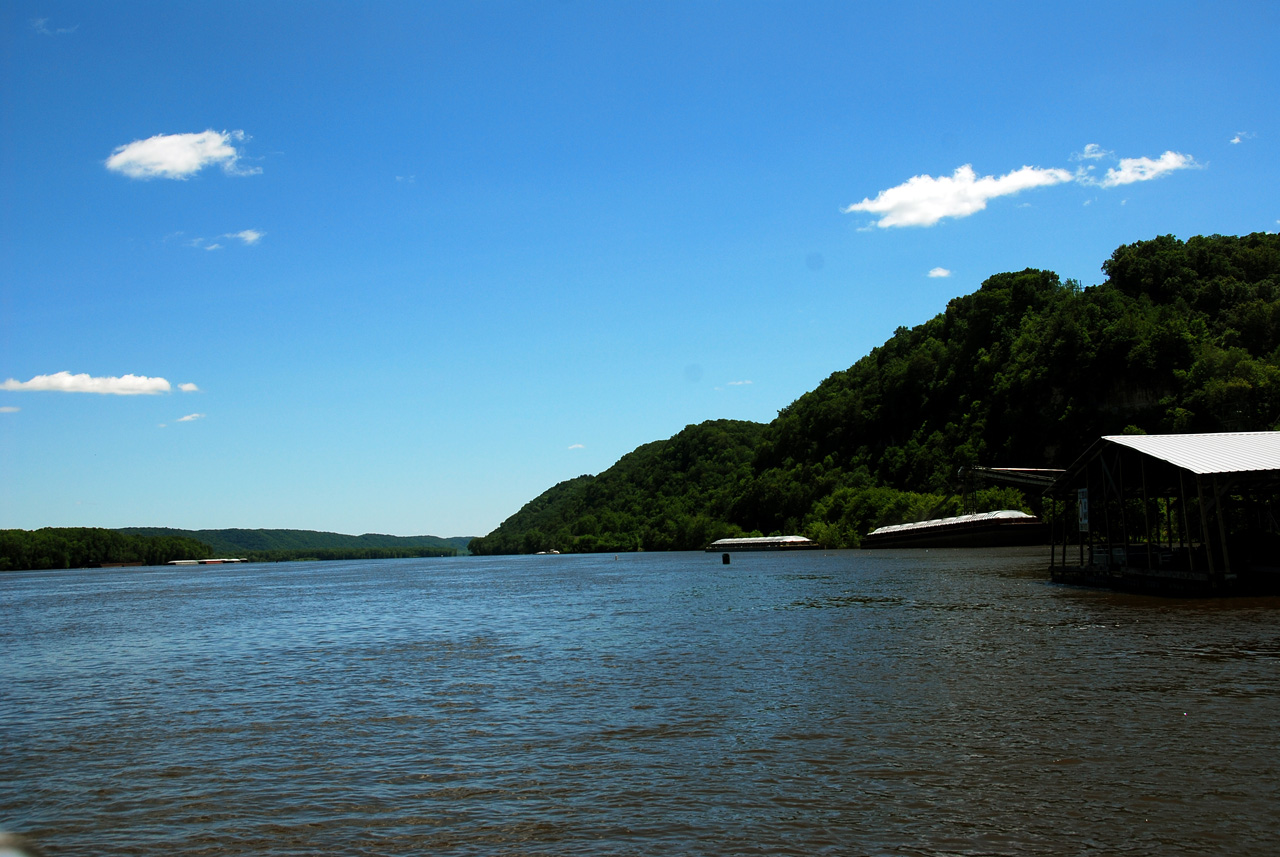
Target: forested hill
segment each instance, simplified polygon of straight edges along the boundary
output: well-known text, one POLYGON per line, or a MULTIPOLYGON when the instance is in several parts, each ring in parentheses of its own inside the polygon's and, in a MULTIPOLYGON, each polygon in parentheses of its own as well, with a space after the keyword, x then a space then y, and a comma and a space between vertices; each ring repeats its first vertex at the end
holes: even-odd
POLYGON ((553 549, 579 552, 684 549, 700 547, 717 538, 738 534, 740 529, 728 523, 733 505, 753 477, 753 464, 764 426, 754 422, 722 420, 689 427, 670 439, 647 444, 626 455, 598 477, 582 476, 556 485, 526 505, 489 536, 471 541, 472 553, 525 553, 553 549))
MULTIPOLYGON (((1084 288, 1051 272, 1031 269, 992 276, 974 293, 953 299, 941 314, 914 328, 899 328, 887 342, 786 407, 769 426, 723 421, 689 427, 669 440, 643 446, 600 475, 564 482, 535 499, 488 536, 470 543, 475 553, 696 548, 714 536, 733 533, 801 533, 830 546, 853 546, 872 527, 959 510, 954 475, 961 465, 1063 467, 1101 434, 1129 432, 1197 432, 1275 429, 1280 418, 1280 235, 1257 233, 1248 236, 1162 237, 1119 247, 1103 265, 1104 283, 1084 288)), ((1036 498, 991 489, 977 498, 982 505, 1035 508, 1036 498)))
POLYGON ((194 539, 209 545, 217 556, 242 556, 247 553, 329 550, 391 549, 437 548, 465 554, 470 537, 443 538, 434 536, 397 536, 378 534, 351 535, 318 531, 279 529, 222 529, 188 530, 153 527, 118 528, 117 532, 135 535, 184 537, 194 539))

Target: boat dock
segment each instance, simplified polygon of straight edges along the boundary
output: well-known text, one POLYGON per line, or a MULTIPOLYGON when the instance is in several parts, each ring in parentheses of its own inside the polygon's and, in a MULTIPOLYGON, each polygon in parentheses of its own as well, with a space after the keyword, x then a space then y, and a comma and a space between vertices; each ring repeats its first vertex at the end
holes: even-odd
POLYGON ((1037 517, 1015 510, 1000 510, 879 527, 863 538, 861 545, 863 549, 980 547, 1043 545, 1049 542, 1049 528, 1037 517))
POLYGON ((1280 526, 1277 522, 1275 501, 1280 498, 1280 431, 1205 434, 1104 436, 1091 446, 1045 494, 1051 505, 1052 531, 1050 569, 1053 580, 1128 589, 1208 594, 1280 589, 1280 526))
POLYGON ((718 540, 703 549, 708 552, 763 551, 809 549, 819 548, 818 544, 805 537, 799 536, 769 536, 762 537, 728 538, 718 540))
POLYGON ((250 561, 244 558, 212 558, 210 559, 186 560, 177 560, 169 561, 166 565, 177 566, 213 565, 224 564, 246 563, 250 561))

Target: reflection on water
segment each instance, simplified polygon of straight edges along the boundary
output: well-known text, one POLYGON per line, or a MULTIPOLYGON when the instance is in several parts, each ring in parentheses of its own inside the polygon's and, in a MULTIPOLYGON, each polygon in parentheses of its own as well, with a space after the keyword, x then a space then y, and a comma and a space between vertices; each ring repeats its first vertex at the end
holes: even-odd
POLYGON ((1039 551, 738 554, 727 567, 713 554, 473 558, 11 574, 1 577, 0 826, 23 833, 50 854, 767 854, 1275 853, 1279 845, 1280 599, 1178 601, 1052 586, 1039 551))

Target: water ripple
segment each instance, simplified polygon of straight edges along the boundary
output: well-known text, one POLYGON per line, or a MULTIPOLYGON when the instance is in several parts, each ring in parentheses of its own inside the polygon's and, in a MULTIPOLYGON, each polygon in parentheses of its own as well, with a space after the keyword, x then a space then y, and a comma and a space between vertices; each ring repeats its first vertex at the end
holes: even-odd
POLYGON ((0 820, 57 855, 398 854, 518 855, 635 854, 1271 854, 1280 840, 1274 797, 1280 789, 1280 644, 1276 600, 1169 601, 1049 585, 1038 553, 903 552, 737 556, 730 567, 705 554, 312 563, 179 571, 144 569, 5 575, 1 589, 0 820))

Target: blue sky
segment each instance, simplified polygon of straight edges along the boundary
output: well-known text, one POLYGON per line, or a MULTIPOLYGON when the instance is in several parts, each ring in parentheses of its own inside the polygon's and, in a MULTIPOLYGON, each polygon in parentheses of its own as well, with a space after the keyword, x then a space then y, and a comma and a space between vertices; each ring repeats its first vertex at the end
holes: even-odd
POLYGON ((1092 285, 1115 246, 1164 234, 1239 234, 1280 229, 1277 3, 929 4, 691 2, 179 3, 4 3, 0 153, 0 527, 82 526, 269 527, 450 536, 483 534, 556 481, 605 469, 630 449, 710 418, 764 420, 907 325, 920 324, 993 273, 1038 266, 1092 285))

